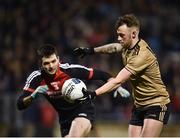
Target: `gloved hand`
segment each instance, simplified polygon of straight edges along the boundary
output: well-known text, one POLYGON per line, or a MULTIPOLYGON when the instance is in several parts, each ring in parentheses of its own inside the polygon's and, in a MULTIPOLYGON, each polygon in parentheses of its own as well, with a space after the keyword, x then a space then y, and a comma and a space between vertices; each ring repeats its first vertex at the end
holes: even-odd
POLYGON ((35 91, 31 94, 31 97, 36 98, 38 94, 39 93, 46 94, 49 89, 47 85, 41 85, 43 86, 38 86, 35 91))
POLYGON ((82 98, 81 98, 77 100, 87 99, 92 100, 96 98, 96 96, 97 96, 95 91, 89 91, 83 88, 82 91, 84 95, 82 98))
POLYGON ((75 48, 73 51, 74 55, 79 57, 82 58, 87 55, 95 54, 94 53, 94 48, 89 47, 91 48, 82 47, 78 47, 80 48, 75 48))
POLYGON ((122 95, 120 96, 126 98, 130 96, 130 95, 129 91, 128 91, 122 87, 120 87, 122 86, 118 87, 114 93, 114 98, 117 97, 118 94, 122 95))

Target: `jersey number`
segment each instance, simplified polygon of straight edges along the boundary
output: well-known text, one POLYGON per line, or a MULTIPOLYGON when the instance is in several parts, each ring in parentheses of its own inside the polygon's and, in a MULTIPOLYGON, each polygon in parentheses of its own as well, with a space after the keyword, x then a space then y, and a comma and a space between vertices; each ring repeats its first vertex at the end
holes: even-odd
POLYGON ((51 85, 54 89, 55 90, 59 90, 59 88, 60 88, 58 84, 60 83, 56 82, 52 82, 51 85))

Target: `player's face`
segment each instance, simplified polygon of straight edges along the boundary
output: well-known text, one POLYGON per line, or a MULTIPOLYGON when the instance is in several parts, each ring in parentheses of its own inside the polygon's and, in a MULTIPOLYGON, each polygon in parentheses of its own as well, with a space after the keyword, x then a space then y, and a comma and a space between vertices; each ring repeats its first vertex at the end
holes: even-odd
POLYGON ((50 55, 52 56, 47 57, 43 57, 42 60, 42 66, 46 73, 50 74, 51 75, 55 74, 57 72, 59 64, 59 58, 54 54, 50 55))
POLYGON ((119 43, 121 44, 123 48, 129 48, 131 46, 132 42, 132 29, 128 27, 126 27, 128 26, 124 24, 124 25, 118 27, 117 31, 118 39, 119 43))

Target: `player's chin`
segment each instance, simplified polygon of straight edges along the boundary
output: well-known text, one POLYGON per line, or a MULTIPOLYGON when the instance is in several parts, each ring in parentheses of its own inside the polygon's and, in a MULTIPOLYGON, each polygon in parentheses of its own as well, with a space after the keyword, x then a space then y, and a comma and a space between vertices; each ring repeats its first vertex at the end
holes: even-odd
POLYGON ((125 47, 125 44, 123 42, 119 42, 122 47, 125 47))
POLYGON ((54 75, 56 72, 56 70, 52 70, 47 72, 49 73, 47 74, 54 75))

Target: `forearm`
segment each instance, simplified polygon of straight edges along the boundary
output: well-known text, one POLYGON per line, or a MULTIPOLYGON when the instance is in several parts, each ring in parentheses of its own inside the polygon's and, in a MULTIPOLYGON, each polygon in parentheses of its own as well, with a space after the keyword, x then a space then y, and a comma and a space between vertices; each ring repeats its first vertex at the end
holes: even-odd
POLYGON ((109 43, 111 44, 107 44, 99 47, 95 47, 94 50, 95 53, 105 53, 103 54, 108 53, 106 54, 111 53, 117 53, 121 51, 122 50, 122 46, 118 43, 109 43))
POLYGON ((107 93, 112 91, 119 87, 121 84, 118 80, 117 82, 116 79, 112 78, 108 81, 108 82, 99 88, 97 89, 96 89, 95 93, 96 91, 96 95, 100 95, 104 93, 107 93))
POLYGON ((33 99, 33 97, 31 96, 27 96, 29 97, 25 97, 23 100, 23 103, 25 107, 27 107, 32 103, 33 99))
POLYGON ((96 95, 100 95, 104 93, 110 92, 118 87, 123 83, 129 79, 132 74, 125 68, 123 68, 118 74, 116 77, 110 80, 105 84, 99 88, 95 91, 96 93, 96 95))

